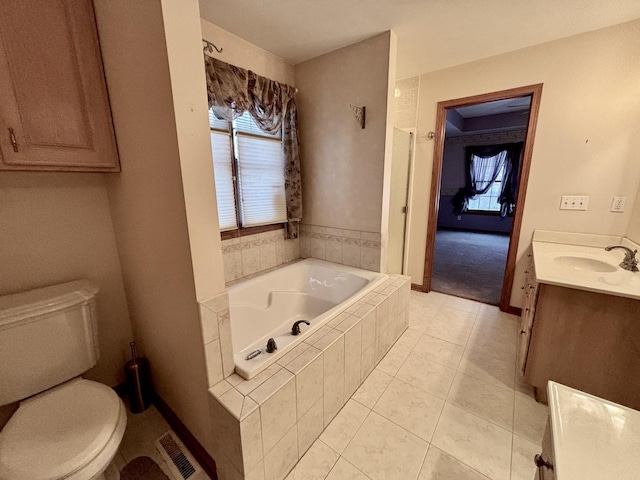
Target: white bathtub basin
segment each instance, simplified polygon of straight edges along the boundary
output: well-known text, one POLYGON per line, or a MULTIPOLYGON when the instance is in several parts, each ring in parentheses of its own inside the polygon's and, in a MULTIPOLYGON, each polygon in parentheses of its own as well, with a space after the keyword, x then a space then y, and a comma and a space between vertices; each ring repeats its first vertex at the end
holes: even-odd
POLYGON ((231 319, 232 342, 236 372, 246 379, 252 378, 279 358, 314 331, 347 308, 387 279, 387 275, 314 259, 307 259, 238 284, 228 289, 231 319), (293 322, 306 319, 311 325, 300 324, 302 334, 296 336, 290 335, 293 322), (278 348, 276 352, 266 353, 266 344, 271 337, 276 341, 278 348), (248 360, 248 355, 257 351, 261 353, 248 360))

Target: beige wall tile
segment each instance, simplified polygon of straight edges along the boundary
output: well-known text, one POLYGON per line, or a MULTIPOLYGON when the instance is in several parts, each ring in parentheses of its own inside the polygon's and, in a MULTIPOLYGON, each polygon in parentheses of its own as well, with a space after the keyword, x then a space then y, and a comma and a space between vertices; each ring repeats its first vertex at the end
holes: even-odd
POLYGON ((271 242, 260 246, 260 269, 263 270, 273 267, 277 265, 276 244, 275 242, 271 242))
POLYGON ((350 398, 360 385, 361 381, 361 375, 362 343, 361 339, 362 333, 362 325, 359 323, 345 334, 345 397, 350 398))
POLYGON ((375 366, 375 346, 373 345, 362 351, 361 368, 361 378, 366 378, 373 370, 375 366))
POLYGON ((301 458, 304 454, 320 435, 324 427, 324 420, 323 416, 324 408, 324 400, 321 396, 316 403, 298 420, 298 454, 301 458))
POLYGON ((344 404, 345 403, 344 390, 344 380, 329 385, 325 385, 324 392, 324 423, 325 427, 329 424, 338 413, 344 404))
POLYGON ((296 423, 297 419, 296 408, 296 398, 295 383, 292 377, 286 384, 262 403, 260 405, 260 411, 262 419, 262 431, 264 451, 268 453, 296 423))
POLYGON ((344 361, 345 357, 344 344, 344 336, 341 334, 337 341, 333 342, 324 352, 323 358, 324 368, 324 378, 325 392, 328 385, 329 386, 339 382, 342 383, 344 378, 344 361))
POLYGON ((342 263, 349 266, 360 267, 361 255, 360 246, 353 244, 344 243, 342 246, 342 263))
POLYGON ((250 248, 243 248, 242 253, 242 276, 245 276, 253 274, 261 270, 260 261, 260 247, 252 247, 250 248))
POLYGON ((243 462, 243 471, 247 472, 254 468, 263 458, 263 445, 261 425, 261 414, 259 408, 240 423, 241 443, 243 462))
POLYGON ((342 264, 342 244, 336 239, 326 240, 326 245, 325 260, 332 262, 342 264))
POLYGON ((295 380, 296 384, 297 414, 298 420, 315 404, 322 398, 324 381, 323 380, 323 360, 322 356, 317 356, 313 361, 296 374, 295 380))
POLYGON ((373 271, 380 272, 380 248, 362 247, 361 248, 360 268, 373 271))
POLYGON ((204 346, 207 371, 207 375, 209 387, 213 387, 217 383, 221 381, 224 377, 223 373, 222 358, 221 354, 220 343, 217 339, 204 346))
POLYGON ((206 307, 202 304, 199 305, 200 316, 202 327, 203 338, 203 342, 205 345, 219 338, 218 327, 218 321, 217 314, 206 307))
POLYGON ((298 454, 298 446, 297 429, 295 424, 274 447, 264 456, 264 462, 265 480, 283 480, 299 459, 298 454))
POLYGON ((235 367, 233 357, 233 351, 231 335, 230 314, 228 309, 218 313, 218 327, 220 339, 220 344, 224 376, 225 378, 229 376, 233 373, 235 367))
POLYGON ((324 406, 323 397, 321 396, 316 402, 300 419, 297 424, 298 434, 299 456, 302 457, 307 450, 320 435, 324 428, 323 414, 324 406))

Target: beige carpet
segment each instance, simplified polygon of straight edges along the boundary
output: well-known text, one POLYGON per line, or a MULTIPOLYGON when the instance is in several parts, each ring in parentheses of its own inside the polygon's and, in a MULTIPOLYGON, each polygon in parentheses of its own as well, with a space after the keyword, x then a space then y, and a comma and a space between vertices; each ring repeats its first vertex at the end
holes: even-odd
POLYGON ((134 459, 127 464, 120 472, 120 480, 170 480, 154 460, 146 456, 142 456, 134 459))
POLYGON ((436 236, 436 241, 432 279, 432 290, 439 292, 471 299, 490 304, 497 305, 500 301, 505 266, 509 243, 509 236, 505 234, 499 234, 444 230, 438 230, 436 236))

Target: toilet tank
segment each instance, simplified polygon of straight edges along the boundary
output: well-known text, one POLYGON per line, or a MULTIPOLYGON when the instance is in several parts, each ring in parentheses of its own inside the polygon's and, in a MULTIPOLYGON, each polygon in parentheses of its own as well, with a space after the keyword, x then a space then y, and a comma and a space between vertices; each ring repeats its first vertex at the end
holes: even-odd
POLYGON ((99 288, 85 280, 71 282, 0 297, 0 406, 26 398, 80 375, 95 365, 99 357, 97 336, 96 296, 99 288))

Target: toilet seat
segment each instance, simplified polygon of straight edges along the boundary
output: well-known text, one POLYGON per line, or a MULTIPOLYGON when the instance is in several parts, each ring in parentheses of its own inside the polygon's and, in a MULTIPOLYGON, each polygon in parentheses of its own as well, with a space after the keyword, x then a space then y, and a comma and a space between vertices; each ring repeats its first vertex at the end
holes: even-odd
POLYGON ((126 413, 123 403, 112 389, 103 384, 77 378, 22 402, 0 434, 0 479, 23 480, 47 480, 91 478, 102 473, 114 456, 124 433, 126 422, 126 413))

